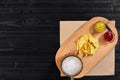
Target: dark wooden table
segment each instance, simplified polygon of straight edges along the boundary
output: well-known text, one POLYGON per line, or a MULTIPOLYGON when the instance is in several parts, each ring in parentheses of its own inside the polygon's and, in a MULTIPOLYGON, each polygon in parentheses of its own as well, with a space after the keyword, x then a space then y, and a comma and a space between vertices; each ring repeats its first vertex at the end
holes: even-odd
MULTIPOLYGON (((0 80, 70 80, 70 78, 66 77, 61 77, 59 76, 59 72, 56 66, 55 61, 55 55, 58 48, 60 47, 59 42, 59 21, 62 20, 88 20, 96 16, 102 16, 107 18, 111 20, 115 20, 116 22, 116 27, 119 33, 120 29, 120 1, 118 0, 0 0, 0 80)), ((119 45, 120 47, 120 43, 118 40, 118 43, 116 47, 115 60, 115 75, 113 76, 100 76, 84 77, 80 79, 75 79, 78 80, 120 80, 120 52, 119 45)))

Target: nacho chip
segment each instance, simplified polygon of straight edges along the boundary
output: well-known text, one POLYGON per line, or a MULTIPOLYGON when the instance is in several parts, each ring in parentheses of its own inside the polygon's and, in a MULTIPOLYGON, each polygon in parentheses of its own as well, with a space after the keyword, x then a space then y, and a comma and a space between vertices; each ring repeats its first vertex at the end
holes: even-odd
POLYGON ((94 38, 92 34, 88 33, 89 34, 85 34, 80 37, 77 41, 76 43, 77 49, 78 52, 81 53, 86 56, 95 54, 98 49, 99 45, 99 42, 97 38, 96 40, 95 36, 94 38))

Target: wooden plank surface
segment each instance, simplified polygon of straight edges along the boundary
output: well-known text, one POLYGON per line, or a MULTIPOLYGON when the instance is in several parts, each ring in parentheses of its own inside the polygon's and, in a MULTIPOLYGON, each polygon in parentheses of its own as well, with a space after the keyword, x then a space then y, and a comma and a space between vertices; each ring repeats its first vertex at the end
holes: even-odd
MULTIPOLYGON (((0 69, 0 80, 53 80, 66 80, 70 79, 68 77, 64 77, 64 78, 59 76, 59 72, 56 66, 54 58, 56 52, 59 47, 60 47, 59 42, 59 21, 62 20, 88 20, 93 17, 98 16, 102 16, 107 18, 111 20, 116 20, 116 26, 119 33, 120 31, 120 22, 119 24, 120 18, 120 7, 119 0, 70 0, 72 1, 66 0, 14 0, 0 0, 0 60, 1 64, 0 69), (40 67, 34 66, 34 63, 40 67), (31 66, 29 68, 25 67, 27 66, 31 66), (7 22, 10 21, 12 22, 7 22)), ((115 54, 116 58, 115 63, 115 76, 102 76, 85 77, 79 80, 102 80, 100 79, 109 80, 119 80, 120 78, 120 63, 119 65, 120 57, 120 51, 119 49, 120 43, 118 40, 118 43, 115 49, 116 53, 115 54)))

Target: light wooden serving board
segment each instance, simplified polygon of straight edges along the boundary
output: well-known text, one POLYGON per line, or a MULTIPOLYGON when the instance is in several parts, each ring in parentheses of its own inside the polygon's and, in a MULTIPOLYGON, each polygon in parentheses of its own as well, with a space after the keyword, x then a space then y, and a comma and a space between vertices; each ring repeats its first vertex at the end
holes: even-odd
MULTIPOLYGON (((93 69, 88 72, 85 76, 111 76, 112 74, 112 77, 115 73, 115 48, 113 48, 110 53, 97 64, 93 69)), ((71 34, 83 25, 83 24, 87 22, 88 21, 61 21, 58 23, 60 23, 59 27, 60 31, 60 45, 62 45, 65 40, 71 36, 69 35, 73 35, 71 34)), ((110 21, 114 24, 115 27, 115 21, 114 20, 110 21)))
POLYGON ((76 78, 80 78, 82 77, 87 73, 94 67, 95 67, 96 63, 97 65, 98 63, 99 62, 113 49, 116 44, 118 40, 118 34, 116 29, 112 23, 108 20, 106 18, 100 17, 95 17, 93 18, 89 21, 83 25, 76 31, 63 43, 59 49, 56 54, 55 61, 56 59, 56 64, 59 70, 60 70, 61 76, 66 75, 62 72, 61 67, 61 63, 63 59, 67 56, 71 55, 75 55, 76 57, 76 55, 81 59, 83 63, 83 67, 82 71, 77 75, 73 77, 76 78), (76 40, 82 35, 87 33, 92 33, 98 40, 99 38, 99 48, 95 55, 86 57, 82 57, 84 56, 81 54, 79 54, 77 55, 76 46, 75 44, 76 40), (115 37, 114 41, 111 43, 106 43, 103 39, 102 35, 104 34, 102 33, 96 33, 93 28, 93 26, 97 21, 101 21, 105 23, 112 32, 114 33, 115 37))

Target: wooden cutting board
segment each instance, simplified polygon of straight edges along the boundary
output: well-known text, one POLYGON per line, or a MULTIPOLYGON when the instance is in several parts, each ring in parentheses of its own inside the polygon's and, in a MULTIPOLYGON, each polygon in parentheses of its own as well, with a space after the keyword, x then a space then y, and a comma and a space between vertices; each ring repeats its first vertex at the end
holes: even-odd
MULTIPOLYGON (((115 75, 115 47, 109 52, 111 53, 107 53, 109 54, 103 58, 93 69, 88 72, 85 76, 111 76, 115 75)), ((79 28, 86 22, 88 21, 77 21, 79 20, 75 21, 76 20, 72 21, 70 20, 68 21, 62 21, 58 22, 61 24, 59 24, 60 34, 60 47, 62 45, 65 40, 71 36, 73 32, 74 32, 79 28)), ((114 24, 115 27, 115 21, 113 20, 110 22, 114 24)))
POLYGON ((72 55, 75 55, 77 54, 75 42, 81 35, 88 33, 92 33, 95 37, 99 39, 99 48, 95 55, 86 57, 82 57, 84 56, 82 54, 78 54, 77 56, 82 60, 83 64, 83 68, 82 70, 78 75, 74 76, 74 78, 78 78, 82 77, 87 73, 100 61, 113 49, 117 42, 118 38, 118 34, 116 29, 112 23, 108 20, 106 18, 100 17, 95 17, 91 19, 91 20, 87 22, 83 25, 70 36, 61 46, 57 52, 56 55, 55 60, 56 58, 56 64, 59 70, 60 70, 61 76, 62 76, 66 75, 62 72, 61 67, 61 61, 67 56, 71 55, 72 52, 72 55), (93 26, 97 21, 101 21, 105 23, 111 31, 115 34, 115 38, 113 42, 111 43, 106 43, 102 38, 103 33, 95 33, 94 28, 93 30, 93 26))

